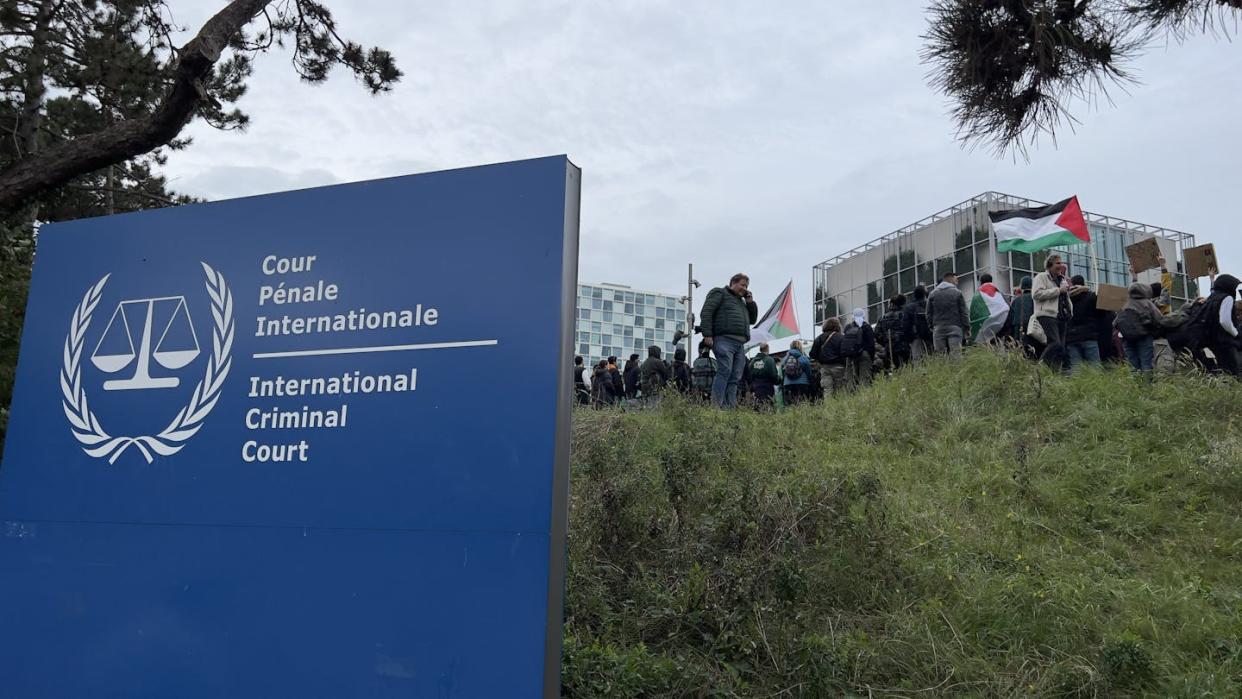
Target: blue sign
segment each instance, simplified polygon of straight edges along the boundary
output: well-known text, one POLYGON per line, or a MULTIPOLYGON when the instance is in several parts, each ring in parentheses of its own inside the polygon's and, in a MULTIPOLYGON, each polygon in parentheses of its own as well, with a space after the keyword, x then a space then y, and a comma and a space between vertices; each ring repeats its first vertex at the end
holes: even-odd
POLYGON ((533 697, 559 694, 573 321, 580 171, 563 156, 56 224, 41 229, 0 482, 0 697, 533 697))

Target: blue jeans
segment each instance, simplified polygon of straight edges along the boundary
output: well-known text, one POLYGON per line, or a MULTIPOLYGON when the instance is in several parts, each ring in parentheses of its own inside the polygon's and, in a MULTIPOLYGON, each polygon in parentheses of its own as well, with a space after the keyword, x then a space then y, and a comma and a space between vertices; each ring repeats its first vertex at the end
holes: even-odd
POLYGON ((712 350, 718 364, 712 388, 712 400, 714 405, 723 408, 734 408, 737 404, 737 387, 745 369, 746 359, 742 341, 724 337, 714 337, 712 350))
POLYGON ((1126 357, 1133 369, 1150 374, 1153 368, 1154 352, 1154 341, 1152 337, 1148 336, 1136 340, 1124 339, 1123 343, 1126 357))
POLYGON ((1101 365, 1101 360, 1098 342, 1094 340, 1087 341, 1071 342, 1066 344, 1066 351, 1071 371, 1084 363, 1097 368, 1101 365))

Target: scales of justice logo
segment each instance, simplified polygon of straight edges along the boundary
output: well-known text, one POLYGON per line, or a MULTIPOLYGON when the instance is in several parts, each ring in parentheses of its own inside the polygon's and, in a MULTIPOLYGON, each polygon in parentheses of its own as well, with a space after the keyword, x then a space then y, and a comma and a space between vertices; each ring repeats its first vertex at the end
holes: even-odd
MULTIPOLYGON (((60 380, 63 407, 72 432, 86 454, 113 463, 132 445, 151 463, 155 455, 170 456, 181 450, 187 441, 197 433, 216 404, 231 365, 231 349, 234 336, 233 299, 222 275, 203 261, 206 290, 211 301, 212 325, 210 353, 204 373, 188 401, 162 431, 152 435, 112 435, 107 431, 89 405, 81 370, 87 333, 110 274, 88 288, 74 312, 65 341, 60 380)), ((103 391, 135 391, 134 398, 140 401, 147 391, 179 387, 183 379, 174 373, 186 368, 203 353, 184 295, 119 300, 88 359, 102 372, 118 377, 103 381, 103 391)))

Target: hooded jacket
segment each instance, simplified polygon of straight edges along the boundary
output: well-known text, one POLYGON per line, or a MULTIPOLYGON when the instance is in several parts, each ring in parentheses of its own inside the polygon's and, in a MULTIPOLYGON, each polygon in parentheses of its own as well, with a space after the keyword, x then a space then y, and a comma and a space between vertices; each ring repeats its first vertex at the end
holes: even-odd
POLYGON ((964 334, 968 334, 970 329, 970 320, 967 306, 964 296, 956 286, 948 282, 940 282, 929 295, 927 301, 927 313, 929 324, 934 329, 942 327, 947 328, 960 327, 964 334))
POLYGON ((1067 342, 1072 343, 1098 341, 1098 318, 1099 312, 1097 308, 1098 298, 1096 293, 1081 286, 1070 293, 1072 312, 1067 338, 1067 342))
POLYGON ((672 375, 668 366, 662 359, 659 347, 652 347, 648 356, 639 369, 641 392, 647 397, 657 394, 669 381, 672 375))
POLYGON ((674 354, 674 359, 672 367, 672 379, 675 386, 678 391, 684 393, 688 392, 691 384, 691 371, 690 366, 686 361, 686 350, 681 347, 677 347, 674 354))
POLYGON ((1238 286, 1242 284, 1237 277, 1229 274, 1221 274, 1213 283, 1209 303, 1212 303, 1218 321, 1214 328, 1218 325, 1221 333, 1214 333, 1216 339, 1237 338, 1242 334, 1233 322, 1233 313, 1238 286))
MULTIPOLYGON (((1162 328, 1174 327, 1178 324, 1178 320, 1164 316, 1156 305, 1151 299, 1151 285, 1140 283, 1133 283, 1129 288, 1129 299, 1113 323, 1120 330, 1127 314, 1133 313, 1137 315, 1139 321, 1146 331, 1146 336, 1157 335, 1162 328)), ((1126 337, 1127 340, 1137 340, 1141 337, 1126 337)))
POLYGON ((631 397, 636 393, 639 388, 639 374, 640 362, 636 359, 628 359, 624 365, 623 372, 624 389, 627 396, 631 397))

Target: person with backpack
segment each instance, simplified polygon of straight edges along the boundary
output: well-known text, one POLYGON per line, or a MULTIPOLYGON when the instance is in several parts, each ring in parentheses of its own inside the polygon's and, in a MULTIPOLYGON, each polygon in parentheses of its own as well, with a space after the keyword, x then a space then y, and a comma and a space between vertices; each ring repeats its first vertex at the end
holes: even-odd
POLYGON ((699 355, 694 361, 691 368, 692 384, 695 397, 701 400, 706 401, 710 399, 717 369, 716 363, 710 355, 710 349, 705 345, 701 344, 699 348, 699 355))
POLYGON ((582 356, 575 356, 573 369, 574 393, 577 404, 582 405, 589 405, 591 398, 589 381, 585 375, 586 371, 584 364, 584 360, 582 356))
POLYGON ((930 353, 933 339, 931 327, 927 314, 927 291, 923 285, 917 285, 913 291, 913 300, 906 304, 902 313, 902 329, 903 335, 910 349, 910 363, 915 364, 920 362, 930 353))
POLYGON ((766 342, 759 345, 757 354, 749 360, 747 368, 750 378, 751 387, 755 400, 757 410, 770 410, 774 402, 776 384, 780 381, 781 377, 775 362, 769 354, 770 347, 766 342))
POLYGON ((686 351, 682 346, 677 346, 674 353, 674 359, 671 370, 672 372, 673 383, 676 390, 683 395, 688 395, 690 391, 692 383, 692 378, 690 365, 686 361, 686 351))
POLYGON ((624 387, 624 394, 627 399, 633 399, 637 398, 640 386, 640 369, 639 354, 633 353, 626 362, 622 372, 624 387))
POLYGON ((1234 275, 1222 274, 1213 280, 1210 294, 1206 302, 1206 312, 1210 320, 1205 343, 1215 357, 1215 373, 1226 373, 1238 378, 1242 379, 1239 367, 1238 340, 1242 332, 1235 320, 1236 296, 1241 282, 1234 275))
POLYGON ((928 297, 926 313, 932 329, 932 352, 939 354, 947 354, 956 360, 961 357, 963 345, 969 340, 970 326, 969 314, 964 296, 958 287, 958 279, 955 272, 946 272, 942 277, 942 282, 938 284, 928 297))
POLYGON ((841 350, 846 359, 847 380, 855 387, 871 384, 873 360, 875 352, 875 336, 874 329, 867 321, 865 312, 860 308, 854 308, 851 319, 843 325, 841 350))
POLYGON ((1169 327, 1171 323, 1151 300, 1151 286, 1141 283, 1133 283, 1129 290, 1129 299, 1124 307, 1116 316, 1115 325, 1121 337, 1125 354, 1132 368, 1150 377, 1153 371, 1154 349, 1154 338, 1162 327, 1169 327))
POLYGON ((821 334, 814 340, 811 352, 816 359, 820 369, 822 393, 826 399, 832 395, 848 391, 850 387, 847 381, 845 358, 841 353, 842 327, 838 318, 830 318, 824 321, 821 334))
POLYGON ((783 381, 782 390, 786 407, 805 401, 808 396, 809 378, 811 371, 809 359, 803 355, 801 342, 794 340, 782 361, 783 381))
POLYGON ((1081 275, 1075 275, 1071 280, 1073 290, 1069 294, 1072 305, 1072 316, 1068 328, 1066 345, 1069 367, 1071 371, 1084 364, 1097 368, 1101 366, 1100 349, 1098 339, 1099 316, 1100 312, 1097 307, 1098 296, 1087 287, 1085 280, 1081 275))
POLYGON ((733 276, 726 287, 714 288, 708 293, 702 308, 700 329, 703 336, 702 342, 712 350, 718 363, 711 394, 713 403, 722 409, 733 409, 737 403, 737 386, 746 365, 745 344, 750 338, 750 329, 758 318, 758 308, 749 289, 749 276, 740 273, 733 276))
POLYGON ((906 297, 899 293, 890 299, 888 309, 875 328, 876 342, 884 357, 884 371, 889 372, 896 371, 910 361, 910 348, 903 329, 904 323, 904 308, 906 304, 906 297))

